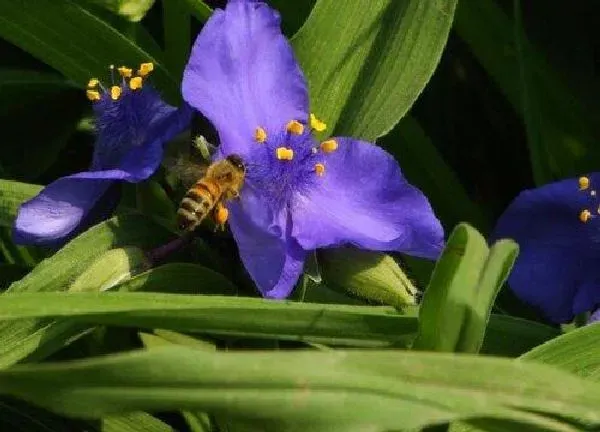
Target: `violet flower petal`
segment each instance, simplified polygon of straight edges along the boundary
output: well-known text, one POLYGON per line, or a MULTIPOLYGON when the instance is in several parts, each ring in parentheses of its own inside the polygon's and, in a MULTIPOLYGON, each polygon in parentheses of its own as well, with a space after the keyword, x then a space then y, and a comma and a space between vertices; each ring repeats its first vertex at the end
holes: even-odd
POLYGON ((237 244, 242 261, 246 269, 264 297, 278 299, 286 298, 291 292, 303 269, 306 253, 289 234, 289 216, 283 213, 276 218, 283 219, 288 219, 287 223, 282 220, 273 226, 273 216, 261 200, 250 188, 244 192, 240 200, 229 203, 230 216, 229 221, 230 227, 237 244), (283 233, 278 227, 283 227, 283 233))
POLYGON ((62 244, 81 228, 82 223, 90 216, 90 212, 102 201, 114 180, 110 179, 85 179, 85 173, 80 173, 76 175, 61 178, 46 186, 37 196, 21 205, 13 229, 13 239, 16 244, 23 244, 53 246, 62 244))
MULTIPOLYGON (((576 314, 592 310, 600 303, 600 271, 597 264, 600 259, 600 220, 597 215, 598 199, 592 194, 593 188, 580 192, 577 179, 568 179, 523 192, 514 200, 499 219, 491 239, 512 238, 519 244, 520 252, 508 281, 511 288, 522 300, 540 309, 548 319, 558 323, 570 322, 576 314), (579 219, 580 212, 588 208, 593 216, 586 224, 579 219)), ((600 185, 600 172, 589 176, 592 185, 600 185)))
POLYGON ((318 158, 326 170, 314 185, 297 194, 293 204, 293 226, 292 235, 304 249, 309 250, 322 247, 332 247, 349 243, 362 248, 376 250, 398 251, 425 258, 437 258, 443 246, 443 230, 426 197, 403 177, 399 166, 393 157, 382 149, 370 143, 349 138, 335 138, 339 148, 318 158))
POLYGON ((308 97, 307 86, 302 72, 295 59, 291 46, 280 30, 280 15, 264 2, 242 1, 229 1, 225 10, 216 10, 207 22, 196 40, 183 78, 182 89, 184 99, 208 118, 218 130, 221 142, 220 152, 223 156, 234 152, 246 157, 256 143, 254 139, 256 128, 263 127, 269 135, 279 133, 291 119, 306 122, 308 117, 308 97))

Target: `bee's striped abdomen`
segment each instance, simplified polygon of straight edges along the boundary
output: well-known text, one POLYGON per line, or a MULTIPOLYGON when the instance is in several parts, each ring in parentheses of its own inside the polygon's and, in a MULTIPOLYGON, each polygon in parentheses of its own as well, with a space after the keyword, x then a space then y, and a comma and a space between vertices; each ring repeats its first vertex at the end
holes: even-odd
POLYGON ((204 179, 200 179, 192 188, 190 188, 182 200, 177 213, 178 225, 181 229, 188 231, 194 230, 208 214, 219 198, 220 194, 220 188, 216 185, 204 179))

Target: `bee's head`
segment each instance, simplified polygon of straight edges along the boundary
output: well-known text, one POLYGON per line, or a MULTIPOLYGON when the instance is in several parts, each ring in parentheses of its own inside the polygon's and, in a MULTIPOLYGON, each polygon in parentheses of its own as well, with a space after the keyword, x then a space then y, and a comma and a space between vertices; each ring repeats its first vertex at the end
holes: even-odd
POLYGON ((229 163, 231 163, 234 167, 243 172, 246 170, 244 162, 240 156, 236 154, 231 154, 226 157, 226 158, 229 163))

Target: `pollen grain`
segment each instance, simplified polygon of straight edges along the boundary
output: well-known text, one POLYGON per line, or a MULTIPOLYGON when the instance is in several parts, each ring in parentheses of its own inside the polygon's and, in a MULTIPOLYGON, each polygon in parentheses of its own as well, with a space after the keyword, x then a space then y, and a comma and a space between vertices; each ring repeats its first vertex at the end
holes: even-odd
POLYGON ((87 90, 86 93, 87 98, 91 101, 97 101, 101 99, 100 93, 98 91, 94 90, 87 90))
POLYGON ((325 166, 321 163, 317 163, 314 168, 317 175, 318 176, 323 176, 325 172, 325 166))
POLYGON ((579 220, 583 223, 587 223, 592 217, 592 215, 590 211, 586 209, 585 209, 581 211, 579 215, 579 220))
POLYGON ((132 76, 133 70, 130 68, 125 67, 127 66, 122 66, 118 68, 118 71, 121 76, 125 78, 129 78, 132 76))
POLYGON ((276 150, 276 156, 278 160, 293 160, 294 154, 294 150, 283 147, 278 147, 276 150))
POLYGON ((227 208, 223 206, 220 206, 217 211, 215 215, 215 222, 219 225, 223 225, 227 222, 229 213, 227 208))
POLYGON ((121 87, 117 86, 112 86, 110 90, 111 98, 114 101, 118 100, 121 95, 122 91, 121 87))
POLYGON ((257 127, 255 131, 255 140, 259 143, 264 143, 267 139, 267 134, 264 128, 261 127, 257 127))
POLYGON ((286 130, 291 133, 297 135, 301 135, 304 131, 304 125, 296 120, 292 120, 286 125, 286 130))
POLYGON ((131 90, 136 90, 142 88, 143 84, 143 82, 142 77, 138 76, 137 76, 130 79, 129 86, 131 90))
POLYGON ((329 140, 323 141, 320 146, 321 150, 326 153, 330 153, 338 149, 338 144, 336 140, 332 139, 329 140))
POLYGON ((154 70, 154 66, 152 62, 146 62, 148 63, 144 63, 140 64, 140 67, 138 71, 138 74, 143 77, 147 75, 154 70))
POLYGON ((315 114, 311 113, 310 116, 310 124, 312 129, 318 132, 320 132, 324 131, 327 127, 326 123, 318 119, 315 115, 315 114))

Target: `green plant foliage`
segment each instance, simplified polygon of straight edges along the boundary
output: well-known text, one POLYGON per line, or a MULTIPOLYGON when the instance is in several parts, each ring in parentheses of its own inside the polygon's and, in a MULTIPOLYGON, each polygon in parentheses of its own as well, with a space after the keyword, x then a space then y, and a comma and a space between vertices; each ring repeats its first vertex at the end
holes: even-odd
POLYGON ((335 0, 318 0, 307 21, 293 39, 294 48, 310 84, 312 110, 329 125, 329 132, 373 140, 387 133, 407 111, 426 84, 436 66, 447 38, 456 4, 456 0, 446 0, 434 2, 378 0, 370 2, 367 9, 361 0, 348 1, 342 9, 335 0))
MULTIPOLYGON (((317 137, 350 136, 379 145, 397 159, 407 180, 426 195, 447 233, 445 248, 437 261, 424 260, 390 251, 367 251, 347 245, 310 252, 295 291, 286 300, 263 299, 249 276, 229 229, 216 231, 213 223, 202 224, 192 236, 178 237, 176 211, 184 191, 166 164, 144 182, 116 184, 122 195, 113 212, 60 247, 16 246, 11 233, 20 207, 56 179, 90 169, 96 122, 84 89, 91 76, 111 86, 110 67, 153 62, 152 85, 171 105, 181 105, 181 78, 197 33, 226 0, 0 0, 0 314, 0 429, 30 432, 74 431, 115 432, 304 432, 479 431, 570 432, 600 430, 600 324, 587 325, 583 314, 568 329, 545 321, 536 310, 527 310, 505 285, 520 248, 512 240, 488 241, 497 218, 519 192, 538 184, 599 170, 600 83, 593 63, 598 50, 600 5, 591 0, 545 3, 543 9, 522 0, 263 0, 281 13, 282 32, 288 37, 309 85, 311 110, 328 125, 317 137)), ((218 146, 221 138, 199 112, 190 126, 170 143, 165 153, 190 150, 199 135, 218 146)), ((243 55, 261 50, 249 44, 243 55)), ((258 57, 266 69, 271 59, 258 57)))
POLYGON ((6 1, 0 2, 0 36, 31 53, 81 86, 85 85, 91 77, 108 78, 108 65, 113 64, 137 65, 142 62, 152 61, 155 65, 153 80, 168 96, 173 97, 177 94, 175 80, 164 67, 160 58, 148 51, 82 6, 68 0, 55 1, 51 0, 40 0, 33 3, 22 3, 6 1), (54 28, 61 28, 58 33, 54 28))
POLYGON ((459 224, 450 235, 447 246, 439 260, 422 302, 419 314, 419 334, 414 345, 415 349, 442 351, 452 351, 474 353, 478 352, 481 346, 493 303, 515 260, 518 248, 514 242, 507 240, 500 241, 489 249, 484 238, 473 228, 465 224, 459 224))
POLYGON ((438 354, 383 351, 360 352, 346 351, 315 352, 307 351, 248 353, 215 353, 180 347, 166 347, 147 351, 61 365, 22 366, 0 372, 0 389, 61 413, 86 417, 95 417, 140 409, 158 410, 178 408, 209 409, 223 413, 235 405, 237 414, 251 419, 327 426, 364 427, 369 425, 376 430, 399 428, 417 428, 440 421, 494 414, 520 421, 520 410, 527 410, 572 416, 596 425, 600 422, 596 408, 600 400, 600 389, 595 385, 566 372, 534 363, 438 354), (273 398, 277 394, 278 410, 272 410, 273 398), (560 388, 544 385, 549 382, 561 382, 560 388))

